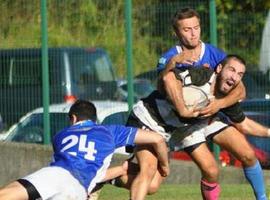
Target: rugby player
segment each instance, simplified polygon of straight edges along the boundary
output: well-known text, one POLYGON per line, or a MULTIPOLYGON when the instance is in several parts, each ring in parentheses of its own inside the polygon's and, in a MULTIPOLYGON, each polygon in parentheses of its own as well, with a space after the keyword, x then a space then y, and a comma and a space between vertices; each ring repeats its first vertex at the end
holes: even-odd
POLYGON ((155 133, 142 130, 135 128, 116 125, 103 126, 95 124, 96 116, 96 108, 90 101, 78 100, 71 107, 69 113, 69 117, 72 125, 62 130, 54 137, 53 144, 54 153, 53 157, 54 159, 49 166, 41 169, 8 185, 0 190, 0 200, 30 200, 63 199, 86 200, 88 195, 95 186, 97 182, 104 180, 106 171, 109 166, 115 148, 126 145, 143 144, 150 143, 156 151, 160 163, 160 167, 164 176, 168 176, 169 172, 167 152, 166 144, 161 136, 155 133))

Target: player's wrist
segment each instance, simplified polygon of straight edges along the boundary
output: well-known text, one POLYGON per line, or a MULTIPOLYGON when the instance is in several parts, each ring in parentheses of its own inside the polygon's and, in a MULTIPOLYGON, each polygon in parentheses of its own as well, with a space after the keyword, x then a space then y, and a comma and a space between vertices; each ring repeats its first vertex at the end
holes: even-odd
POLYGON ((215 98, 211 100, 215 100, 217 103, 217 107, 218 105, 219 110, 223 109, 229 106, 230 105, 227 105, 226 99, 222 98, 219 99, 215 98))
POLYGON ((267 137, 270 137, 270 128, 268 128, 267 131, 267 137))

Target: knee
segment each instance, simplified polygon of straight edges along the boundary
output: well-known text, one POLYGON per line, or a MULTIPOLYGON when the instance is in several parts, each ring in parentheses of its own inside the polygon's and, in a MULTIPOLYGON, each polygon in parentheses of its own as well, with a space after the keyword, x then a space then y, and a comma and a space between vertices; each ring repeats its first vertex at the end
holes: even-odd
POLYGON ((150 195, 154 194, 159 190, 160 184, 161 183, 155 182, 154 183, 152 182, 149 186, 148 191, 148 195, 150 195))
POLYGON ((251 149, 246 150, 244 154, 240 157, 240 161, 241 161, 244 167, 248 167, 253 166, 256 162, 257 159, 256 158, 255 151, 254 153, 253 149, 249 148, 251 149))
POLYGON ((164 177, 161 177, 159 173, 158 173, 151 182, 151 184, 149 186, 148 190, 148 194, 151 195, 155 193, 159 190, 161 184, 164 180, 164 177))
POLYGON ((211 165, 213 166, 209 166, 205 169, 207 170, 203 170, 203 178, 210 182, 217 182, 218 180, 219 173, 219 169, 217 165, 211 165))

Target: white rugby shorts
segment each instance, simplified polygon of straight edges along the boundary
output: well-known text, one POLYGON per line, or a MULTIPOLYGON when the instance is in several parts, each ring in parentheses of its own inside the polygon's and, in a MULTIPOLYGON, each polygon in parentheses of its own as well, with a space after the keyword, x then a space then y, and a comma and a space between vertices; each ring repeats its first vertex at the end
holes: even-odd
MULTIPOLYGON (((215 119, 209 124, 205 123, 197 124, 192 125, 187 131, 191 133, 190 134, 180 141, 171 141, 170 143, 174 144, 173 145, 174 151, 176 151, 204 142, 206 142, 207 138, 208 137, 221 131, 225 128, 229 126, 228 124, 219 120, 215 119)), ((173 140, 174 137, 170 138, 173 140)))
POLYGON ((78 180, 73 177, 68 171, 60 167, 50 166, 51 167, 46 167, 39 170, 21 179, 24 179, 28 181, 33 184, 33 185, 39 193, 42 199, 45 200, 86 200, 87 198, 87 193, 84 187, 80 184, 78 180))
MULTIPOLYGON (((154 120, 148 110, 144 106, 142 101, 138 101, 133 108, 133 111, 136 117, 145 125, 162 136, 166 141, 168 145, 172 151, 177 151, 206 141, 207 137, 208 137, 219 132, 228 126, 227 122, 223 122, 217 117, 211 118, 211 123, 209 124, 210 119, 206 119, 194 124, 186 125, 185 123, 179 122, 178 118, 171 116, 170 122, 179 128, 172 132, 166 132, 164 127, 160 126, 157 121, 154 120)), ((164 111, 160 113, 165 113, 166 108, 164 105, 164 111)), ((170 118, 169 114, 167 117, 170 118)))

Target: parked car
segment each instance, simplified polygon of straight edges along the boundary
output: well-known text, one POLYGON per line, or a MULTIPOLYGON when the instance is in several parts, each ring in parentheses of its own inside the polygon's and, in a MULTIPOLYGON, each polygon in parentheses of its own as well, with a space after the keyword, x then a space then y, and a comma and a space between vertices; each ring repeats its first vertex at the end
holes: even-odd
MULTIPOLYGON (((104 49, 98 48, 88 48, 67 47, 63 48, 48 48, 49 81, 50 103, 60 103, 73 101, 78 98, 93 100, 111 100, 115 99, 115 92, 117 88, 116 78, 112 64, 108 54, 104 49)), ((19 120, 20 117, 35 108, 42 106, 42 83, 41 48, 23 48, 21 49, 0 49, 0 112, 5 124, 9 126, 19 120)))
MULTIPOLYGON (((15 124, 6 132, 7 136, 5 141, 8 141, 30 143, 44 144, 43 119, 43 108, 38 108, 28 113, 20 119, 18 123, 15 124)), ((60 104, 54 104, 49 106, 50 118, 50 123, 51 139, 59 131, 65 127, 69 125, 68 112, 72 104, 68 103, 64 103, 60 104)), ((98 123, 103 122, 105 118, 115 113, 120 112, 128 112, 128 107, 127 103, 122 102, 110 101, 93 101, 97 109, 97 119, 98 123)), ((106 124, 112 123, 113 117, 111 120, 107 119, 106 124)))

